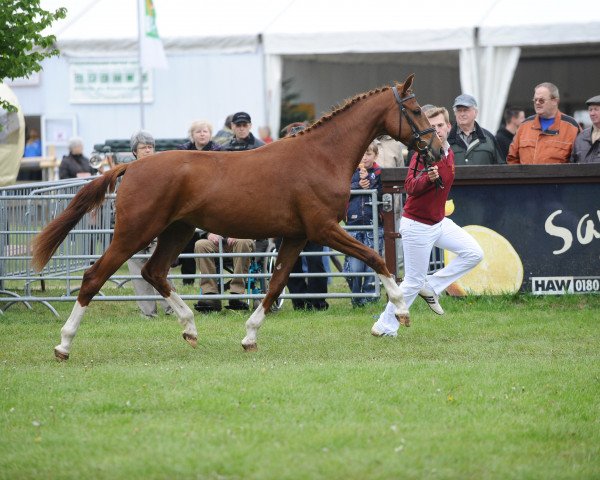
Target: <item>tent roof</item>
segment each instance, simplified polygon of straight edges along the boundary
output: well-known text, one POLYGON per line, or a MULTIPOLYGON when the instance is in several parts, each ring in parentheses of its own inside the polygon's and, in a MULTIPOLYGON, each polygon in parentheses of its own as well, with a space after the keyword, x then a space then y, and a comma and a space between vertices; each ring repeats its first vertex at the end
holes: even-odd
POLYGON ((571 0, 566 3, 562 0, 527 1, 519 0, 498 0, 492 7, 480 24, 479 33, 480 44, 484 46, 533 46, 590 43, 600 43, 600 11, 597 0, 571 0))
POLYGON ((408 52, 454 50, 473 46, 473 30, 491 0, 464 0, 459 6, 446 0, 430 0, 426 3, 412 2, 400 3, 396 0, 378 0, 373 4, 365 4, 355 7, 345 0, 304 0, 292 2, 264 33, 265 52, 273 54, 293 55, 311 53, 317 54, 383 52, 408 52))
MULTIPOLYGON (((158 31, 168 52, 173 53, 189 51, 239 53, 256 52, 263 41, 265 53, 286 55, 359 54, 371 53, 452 51, 474 46, 474 28, 479 27, 478 39, 481 45, 526 46, 591 43, 600 43, 600 11, 595 0, 570 0, 567 8, 562 0, 464 0, 459 4, 442 0, 430 0, 426 3, 383 0, 355 7, 346 0, 202 0, 155 0, 158 31)), ((51 31, 57 36, 58 46, 64 54, 74 56, 133 55, 137 47, 137 0, 41 0, 42 7, 50 10, 64 5, 68 10, 67 18, 54 24, 51 31)))
MULTIPOLYGON (((154 0, 157 16, 157 29, 165 47, 171 52, 194 50, 210 52, 243 53, 256 51, 259 45, 260 35, 280 12, 293 0, 259 0, 260 9, 250 7, 248 0, 207 1, 189 0, 154 0)), ((68 9, 67 17, 53 25, 51 31, 57 38, 57 43, 62 53, 73 56, 100 55, 130 55, 136 51, 138 38, 137 23, 137 0, 41 0, 42 7, 51 10, 64 6, 68 9)))

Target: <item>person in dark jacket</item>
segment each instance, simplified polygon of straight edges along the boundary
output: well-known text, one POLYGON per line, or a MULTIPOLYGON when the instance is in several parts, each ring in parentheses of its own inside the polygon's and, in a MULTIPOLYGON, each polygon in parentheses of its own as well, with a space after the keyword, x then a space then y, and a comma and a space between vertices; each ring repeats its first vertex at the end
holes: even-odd
POLYGON ((231 114, 226 117, 222 129, 217 132, 212 139, 216 143, 220 146, 222 146, 230 141, 233 136, 232 126, 232 122, 233 114, 231 114))
POLYGON ((504 126, 500 127, 496 134, 496 139, 501 153, 504 159, 507 157, 510 145, 511 144, 515 134, 521 124, 525 119, 525 113, 523 109, 518 107, 510 107, 505 110, 503 120, 504 118, 504 126))
POLYGON ((97 171, 91 167, 88 158, 83 155, 83 141, 78 137, 74 137, 69 140, 69 156, 63 156, 59 169, 59 178, 61 179, 89 177, 97 171))
POLYGON ((212 140, 211 141, 212 131, 212 125, 207 120, 197 120, 192 123, 188 131, 189 141, 179 146, 178 149, 183 150, 214 151, 222 150, 221 146, 212 140))
MULTIPOLYGON (((224 251, 228 253, 248 253, 258 250, 253 239, 226 238, 211 232, 205 232, 205 238, 201 238, 195 242, 194 253, 217 253, 219 249, 219 243, 223 242, 224 251)), ((233 115, 232 122, 234 136, 229 142, 223 145, 222 150, 229 151, 242 151, 254 149, 265 144, 262 141, 254 137, 250 131, 252 125, 250 115, 245 112, 238 112, 233 115)), ((201 313, 209 313, 221 310, 221 300, 206 299, 198 301, 193 307, 201 313)), ((216 271, 216 266, 213 258, 201 257, 196 259, 197 270, 204 274, 213 275, 216 271)), ((250 257, 233 257, 234 275, 248 274, 250 261, 250 257)), ((214 278, 201 278, 200 283, 202 292, 206 295, 218 294, 217 284, 214 278)), ((230 284, 230 292, 233 296, 245 293, 246 284, 244 278, 234 277, 230 284)), ((248 304, 234 297, 229 300, 229 309, 236 310, 248 310, 248 304)))
POLYGON ((250 115, 245 112, 238 112, 233 115, 232 122, 233 136, 228 143, 223 144, 223 150, 230 151, 241 151, 254 149, 266 144, 263 141, 255 137, 251 132, 252 124, 250 115))
MULTIPOLYGON (((381 169, 375 161, 379 153, 377 144, 372 142, 363 155, 362 159, 351 180, 351 190, 377 190, 379 198, 382 192, 381 169)), ((348 205, 346 226, 358 226, 373 225, 373 204, 371 195, 356 194, 351 196, 348 205)), ((375 293, 375 277, 353 276, 347 278, 352 293, 375 293)), ((373 273, 372 269, 363 262, 353 257, 347 256, 344 271, 350 273, 373 273)), ((367 230, 349 230, 349 234, 368 247, 374 248, 374 233, 372 228, 367 230)), ((353 297, 351 300, 354 307, 364 306, 367 302, 378 301, 372 297, 353 297)), ((379 254, 382 255, 383 237, 383 228, 379 223, 379 254)))
POLYGON ((448 136, 448 141, 454 153, 456 165, 481 165, 502 164, 506 163, 505 157, 501 154, 496 140, 493 134, 487 130, 483 129, 475 120, 478 112, 476 99, 472 96, 467 94, 461 94, 456 98, 453 106, 456 120, 448 136))
POLYGON ((600 162, 600 94, 587 100, 588 112, 592 123, 592 127, 586 129, 579 133, 575 140, 571 156, 570 161, 576 163, 595 163, 600 162))

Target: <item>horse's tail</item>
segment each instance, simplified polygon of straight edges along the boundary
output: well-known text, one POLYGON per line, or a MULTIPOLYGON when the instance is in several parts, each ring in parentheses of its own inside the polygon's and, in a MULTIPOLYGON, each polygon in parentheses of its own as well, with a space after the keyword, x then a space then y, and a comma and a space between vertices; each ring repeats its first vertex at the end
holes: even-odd
POLYGON ((39 272, 45 266, 67 235, 85 214, 100 206, 105 198, 107 191, 114 192, 117 178, 125 173, 129 164, 121 164, 105 173, 100 177, 92 181, 80 190, 62 213, 48 224, 32 241, 32 264, 35 270, 39 272))

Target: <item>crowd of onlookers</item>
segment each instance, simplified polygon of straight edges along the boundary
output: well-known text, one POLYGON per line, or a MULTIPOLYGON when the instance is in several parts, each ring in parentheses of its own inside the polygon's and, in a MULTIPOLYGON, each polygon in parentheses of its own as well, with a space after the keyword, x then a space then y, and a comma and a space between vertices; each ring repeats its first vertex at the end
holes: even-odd
MULTIPOLYGON (((600 95, 589 98, 586 103, 592 126, 585 129, 572 117, 559 110, 560 98, 559 90, 553 83, 545 82, 535 86, 533 98, 534 114, 526 118, 524 107, 507 107, 504 113, 503 124, 495 135, 477 123, 478 102, 472 95, 464 94, 457 96, 453 104, 453 110, 455 119, 448 137, 448 141, 454 153, 456 165, 534 164, 579 163, 600 162, 600 95)), ((395 167, 404 165, 404 159, 401 153, 402 146, 389 137, 380 137, 380 154, 378 158, 379 165, 383 167, 395 167)), ((425 112, 430 105, 425 105, 422 108, 425 112)))
MULTIPOLYGON (((455 165, 585 163, 600 162, 600 95, 592 97, 586 101, 592 126, 583 130, 575 119, 563 113, 559 109, 560 97, 558 88, 553 83, 545 82, 535 86, 533 100, 535 114, 526 118, 524 108, 510 107, 505 110, 502 126, 495 135, 477 123, 478 102, 471 94, 458 95, 453 104, 455 121, 448 125, 447 141, 454 154, 455 165)), ((217 151, 244 151, 254 149, 273 141, 269 127, 259 127, 259 138, 253 135, 250 115, 245 112, 238 112, 227 117, 222 128, 214 133, 209 121, 195 121, 190 125, 187 142, 178 147, 182 150, 217 151)), ((404 146, 388 136, 380 136, 369 146, 351 180, 350 188, 354 190, 366 189, 381 192, 381 168, 405 166, 404 146)), ((246 253, 254 251, 265 251, 272 243, 266 239, 258 240, 227 238, 212 232, 198 232, 190 241, 182 253, 217 253, 221 247, 224 252, 246 253)), ((353 293, 364 293, 365 297, 352 297, 353 306, 361 306, 372 300, 375 289, 374 278, 360 275, 370 271, 368 267, 356 259, 347 258, 344 266, 337 268, 349 274, 346 282, 353 293)), ((60 179, 93 175, 97 171, 83 154, 83 142, 76 137, 69 142, 69 154, 63 158, 59 170, 60 179)), ((373 212, 370 195, 352 195, 348 205, 347 226, 373 225, 373 212)), ((300 275, 290 278, 288 286, 291 293, 327 293, 327 277, 304 277, 300 275)), ((216 264, 212 258, 180 258, 182 274, 190 276, 183 280, 183 284, 194 284, 194 279, 190 278, 197 270, 208 275, 216 274, 216 264)), ((308 256, 299 259, 292 272, 297 275, 304 272, 325 274, 329 267, 329 257, 308 256)), ((131 151, 137 159, 154 153, 155 141, 151 134, 141 131, 131 137, 131 151)), ((227 309, 248 309, 248 304, 235 296, 245 293, 246 285, 243 278, 234 277, 229 286, 232 296, 227 309)), ((329 306, 324 299, 293 299, 294 308, 322 310, 329 306)), ((205 313, 221 310, 221 300, 205 298, 194 304, 197 311, 205 313)), ((351 229, 349 233, 368 246, 374 247, 374 230, 351 229)), ((216 279, 203 277, 200 281, 201 293, 207 296, 219 294, 216 279)), ((234 257, 232 267, 234 274, 248 274, 250 257, 234 257)), ((144 315, 156 316, 156 302, 138 302, 144 315)), ((150 294, 152 289, 143 279, 133 283, 138 295, 150 294)), ((292 135, 309 125, 305 122, 288 125, 281 133, 292 135)), ((137 276, 146 260, 129 261, 130 272, 137 276)), ((323 246, 308 242, 304 251, 323 252, 323 246)), ((447 111, 431 105, 425 105, 421 108, 425 113, 432 109, 447 111)), ((151 244, 141 253, 152 253, 155 245, 151 244)), ((378 233, 382 240, 382 228, 378 233)), ((381 253, 383 241, 379 243, 381 253)))

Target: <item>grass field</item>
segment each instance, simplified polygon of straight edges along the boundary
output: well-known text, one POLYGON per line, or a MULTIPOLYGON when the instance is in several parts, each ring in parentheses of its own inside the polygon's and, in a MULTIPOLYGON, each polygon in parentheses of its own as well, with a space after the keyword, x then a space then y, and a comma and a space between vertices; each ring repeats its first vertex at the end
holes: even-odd
POLYGON ((435 479, 585 479, 600 478, 600 296, 576 296, 537 298, 525 296, 465 299, 442 298, 447 315, 437 318, 420 300, 412 307, 412 327, 401 330, 397 339, 371 337, 369 330, 383 303, 354 311, 347 300, 332 301, 329 312, 294 313, 287 302, 283 311, 268 317, 259 335, 259 352, 246 354, 241 347, 245 317, 237 311, 196 317, 200 336, 199 349, 193 350, 180 337, 181 328, 173 317, 141 319, 134 303, 93 302, 74 342, 70 361, 58 364, 51 354, 72 304, 55 304, 63 317, 57 320, 41 305, 30 311, 21 306, 12 307, 0 319, 0 478, 5 479, 435 479))

